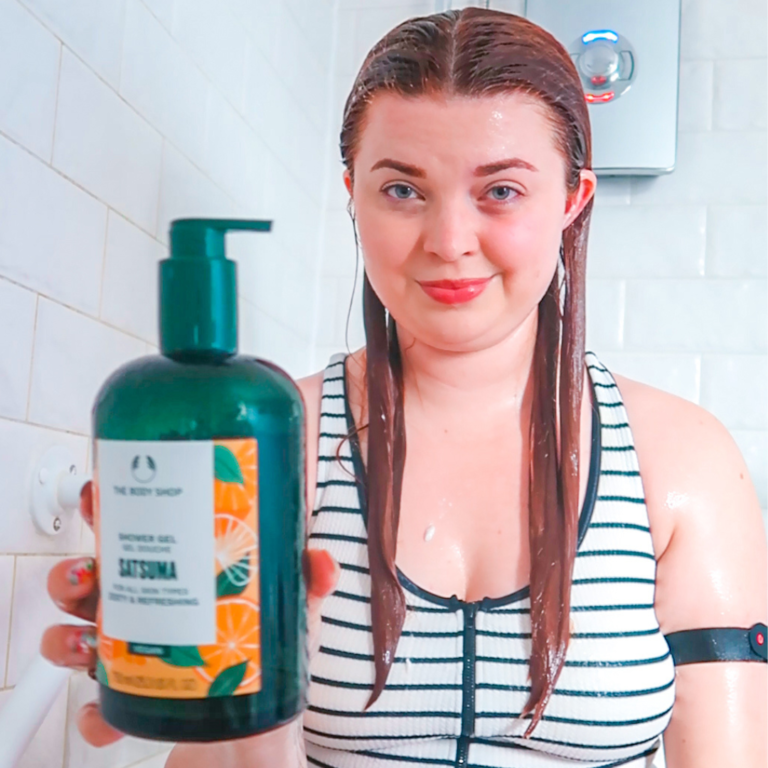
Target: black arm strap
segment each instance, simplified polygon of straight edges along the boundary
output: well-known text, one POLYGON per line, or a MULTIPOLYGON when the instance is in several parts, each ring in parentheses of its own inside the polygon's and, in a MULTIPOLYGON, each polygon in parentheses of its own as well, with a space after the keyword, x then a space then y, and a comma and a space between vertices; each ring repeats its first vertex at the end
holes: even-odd
POLYGON ((768 661, 768 631, 765 623, 758 623, 749 629, 739 628, 713 628, 697 629, 674 632, 665 636, 676 666, 684 664, 714 661, 753 661, 764 662, 768 661))

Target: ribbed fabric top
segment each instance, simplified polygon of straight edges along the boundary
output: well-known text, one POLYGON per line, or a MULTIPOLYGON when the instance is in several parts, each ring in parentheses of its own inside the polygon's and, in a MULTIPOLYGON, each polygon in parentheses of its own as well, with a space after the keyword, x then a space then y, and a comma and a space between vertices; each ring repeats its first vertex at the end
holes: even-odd
POLYGON ((397 572, 408 602, 405 623, 384 692, 368 711, 364 711, 374 679, 366 521, 365 472, 357 439, 344 440, 354 426, 348 404, 343 354, 334 355, 325 371, 322 398, 316 500, 310 523, 309 547, 329 549, 342 568, 337 590, 323 603, 319 651, 312 661, 308 708, 303 719, 309 764, 323 768, 379 768, 410 765, 461 766, 467 768, 552 768, 578 765, 587 768, 650 766, 661 734, 670 720, 674 696, 674 665, 654 610, 656 563, 632 433, 616 382, 593 352, 586 357, 595 402, 588 486, 579 522, 579 540, 572 587, 572 634, 564 667, 541 722, 528 740, 522 737, 529 721, 518 717, 530 694, 529 659, 531 650, 530 603, 528 587, 502 598, 470 602, 433 595, 397 572))

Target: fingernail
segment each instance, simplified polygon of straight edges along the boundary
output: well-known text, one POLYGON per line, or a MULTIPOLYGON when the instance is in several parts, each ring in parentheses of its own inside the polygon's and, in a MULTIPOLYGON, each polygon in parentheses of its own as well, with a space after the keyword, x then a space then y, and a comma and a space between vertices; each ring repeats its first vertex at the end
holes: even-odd
POLYGON ((85 627, 74 634, 71 643, 71 647, 74 652, 84 655, 90 655, 96 650, 97 644, 97 640, 94 627, 85 627))
POLYGON ((82 585, 93 578, 95 568, 95 564, 93 558, 85 558, 76 561, 70 569, 68 575, 69 582, 74 586, 82 585))

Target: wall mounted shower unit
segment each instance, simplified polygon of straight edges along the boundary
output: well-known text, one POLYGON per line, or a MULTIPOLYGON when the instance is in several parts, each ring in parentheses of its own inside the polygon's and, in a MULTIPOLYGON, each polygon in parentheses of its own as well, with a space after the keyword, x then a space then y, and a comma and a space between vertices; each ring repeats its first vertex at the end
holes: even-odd
POLYGON ((580 76, 588 106, 592 131, 592 167, 597 175, 659 175, 673 172, 676 162, 679 77, 681 0, 527 0, 525 14, 528 19, 552 33, 568 50, 580 76))

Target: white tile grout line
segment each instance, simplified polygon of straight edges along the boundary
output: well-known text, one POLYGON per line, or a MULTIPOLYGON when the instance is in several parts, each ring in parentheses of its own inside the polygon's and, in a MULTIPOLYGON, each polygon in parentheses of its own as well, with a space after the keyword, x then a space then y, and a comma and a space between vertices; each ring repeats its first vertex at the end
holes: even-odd
MULTIPOLYGON (((148 6, 145 0, 140 0, 141 4, 145 9, 175 42, 177 42, 173 36, 172 32, 161 20, 156 14, 153 9, 148 6)), ((171 27, 173 26, 173 18, 175 14, 176 3, 174 2, 172 6, 172 10, 171 27)))
MULTIPOLYGON (((165 176, 164 171, 167 158, 167 152, 166 147, 168 140, 164 135, 161 143, 160 164, 160 174, 158 188, 157 205, 155 215, 155 231, 152 236, 154 240, 169 249, 170 247, 170 237, 168 244, 164 243, 159 239, 160 213, 165 176)), ((206 106, 206 113, 207 115, 208 106, 206 106)), ((208 98, 206 93, 206 99, 208 98)))
POLYGON ((90 433, 76 432, 76 431, 32 421, 27 419, 19 419, 4 415, 0 415, 0 426, 4 422, 20 425, 24 425, 61 433, 72 436, 79 437, 90 438, 90 433))
POLYGON ((109 234, 113 210, 108 206, 104 230, 104 240, 102 252, 99 286, 98 307, 98 321, 104 322, 102 315, 103 315, 104 282, 106 269, 107 253, 109 238, 109 234))
POLYGON ((87 319, 95 322, 140 342, 154 344, 154 341, 151 341, 132 332, 101 319, 98 315, 92 315, 80 308, 76 307, 57 297, 52 296, 39 289, 33 288, 5 275, 0 272, 0 282, 7 282, 15 286, 30 292, 37 294, 38 298, 42 298, 76 313, 87 319))
POLYGON ((54 113, 54 120, 51 140, 50 153, 46 163, 51 167, 53 167, 53 159, 55 147, 56 130, 58 118, 59 95, 61 79, 61 71, 63 56, 63 50, 64 46, 58 38, 56 38, 59 43, 59 51, 57 75, 56 91, 54 113))
POLYGON ((31 394, 33 379, 35 352, 39 309, 40 299, 40 294, 36 292, 35 297, 35 307, 33 325, 33 331, 31 349, 29 368, 29 374, 27 392, 25 415, 24 421, 28 421, 31 405, 31 394))
POLYGON ((125 45, 125 41, 127 33, 127 27, 128 1, 124 2, 122 24, 122 33, 120 43, 120 48, 119 65, 117 81, 117 87, 112 89, 119 95, 122 89, 122 82, 123 68, 125 45))
POLYGON ((4 662, 4 667, 2 679, 4 686, 7 686, 8 673, 11 645, 11 636, 14 601, 15 589, 16 567, 17 558, 13 555, 13 563, 11 583, 11 597, 8 614, 8 629, 6 655, 4 662))

